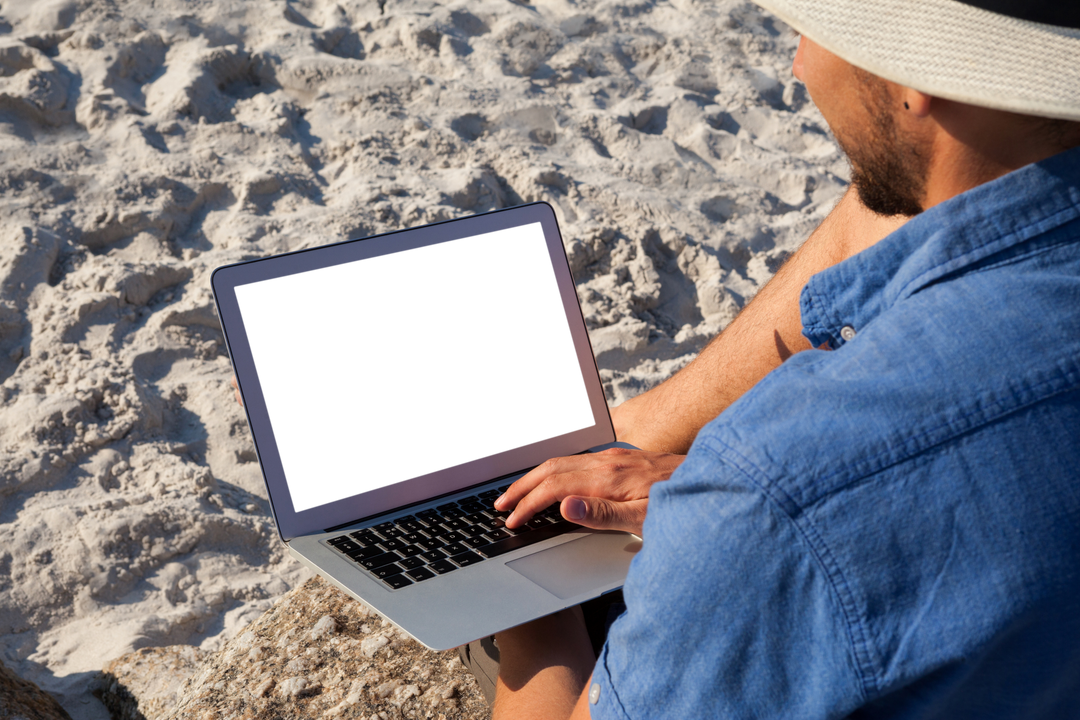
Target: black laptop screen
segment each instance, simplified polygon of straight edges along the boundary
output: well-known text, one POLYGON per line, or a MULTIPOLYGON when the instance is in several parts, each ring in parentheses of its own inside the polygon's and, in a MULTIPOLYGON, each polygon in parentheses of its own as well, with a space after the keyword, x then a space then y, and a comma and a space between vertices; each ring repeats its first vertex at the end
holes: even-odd
POLYGON ((540 223, 527 225, 238 286, 236 296, 293 504, 299 512, 592 426, 593 416, 540 223))

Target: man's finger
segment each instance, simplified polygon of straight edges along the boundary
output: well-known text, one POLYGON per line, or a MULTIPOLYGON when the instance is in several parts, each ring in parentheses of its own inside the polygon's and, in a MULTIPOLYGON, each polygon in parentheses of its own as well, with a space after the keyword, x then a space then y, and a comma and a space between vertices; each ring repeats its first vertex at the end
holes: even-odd
POLYGON ((626 449, 611 449, 603 452, 552 459, 542 464, 513 484, 506 493, 495 501, 496 509, 510 513, 506 520, 507 528, 517 528, 529 521, 535 513, 570 496, 598 498, 617 503, 647 498, 651 484, 667 479, 682 460, 682 456, 626 449))
MULTIPOLYGON (((497 504, 495 509, 511 510, 510 514, 506 519, 507 527, 512 528, 520 527, 530 520, 538 512, 561 501, 561 496, 556 494, 553 489, 554 483, 550 482, 544 482, 555 476, 549 476, 531 489, 524 497, 513 503, 497 504)), ((561 476, 564 484, 566 480, 565 476, 561 476)))
POLYGON ((623 502, 604 499, 573 496, 568 496, 561 501, 560 512, 565 519, 588 528, 603 530, 619 530, 641 535, 648 502, 647 498, 623 502))
POLYGON ((513 483, 505 493, 495 500, 493 504, 495 508, 501 511, 511 510, 517 506, 521 499, 528 495, 547 478, 557 473, 560 463, 564 463, 569 458, 552 458, 541 464, 513 483))
POLYGON ((567 493, 593 493, 597 490, 593 486, 597 480, 592 473, 602 463, 597 460, 597 454, 585 454, 550 459, 512 484, 505 494, 495 500, 494 507, 498 510, 512 512, 507 519, 508 527, 515 528, 525 524, 536 513, 560 501, 567 493))
MULTIPOLYGON (((508 491, 494 501, 494 507, 499 510, 510 510, 516 507, 520 501, 532 492, 545 481, 556 476, 572 476, 592 470, 598 466, 610 464, 612 455, 633 455, 636 451, 623 448, 611 448, 595 453, 586 453, 572 456, 552 458, 538 466, 511 485, 508 491)), ((547 498, 548 504, 556 502, 560 499, 554 496, 547 498)))
MULTIPOLYGON (((604 467, 588 456, 574 456, 565 458, 557 458, 557 463, 539 477, 538 481, 529 483, 527 492, 512 503, 507 502, 495 504, 497 509, 513 510, 506 521, 509 528, 517 528, 529 521, 535 514, 552 505, 558 504, 567 495, 595 496, 616 488, 608 474, 597 474, 597 470, 604 467)), ((503 497, 508 499, 516 484, 503 497)), ((526 481, 527 476, 517 482, 526 481)))
POLYGON ((243 399, 241 394, 239 390, 237 378, 234 373, 231 379, 231 384, 234 390, 234 396, 237 402, 243 407, 243 399))

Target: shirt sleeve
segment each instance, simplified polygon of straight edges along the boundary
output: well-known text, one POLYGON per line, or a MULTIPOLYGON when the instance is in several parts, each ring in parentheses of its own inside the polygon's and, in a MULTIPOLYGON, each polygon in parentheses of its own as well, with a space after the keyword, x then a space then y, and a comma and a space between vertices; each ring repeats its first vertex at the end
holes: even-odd
POLYGON ((849 632, 835 584, 805 531, 764 489, 758 477, 725 460, 722 445, 699 442, 670 481, 653 487, 642 549, 633 562, 624 589, 627 611, 614 623, 594 671, 590 696, 592 718, 631 720, 650 718, 842 718, 861 705, 865 697, 849 632))

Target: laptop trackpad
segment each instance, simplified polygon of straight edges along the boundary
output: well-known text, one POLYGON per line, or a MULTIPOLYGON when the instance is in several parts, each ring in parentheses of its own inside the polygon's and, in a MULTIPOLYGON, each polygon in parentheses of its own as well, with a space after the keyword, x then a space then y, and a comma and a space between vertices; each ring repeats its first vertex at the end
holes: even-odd
POLYGON ((618 532, 597 532, 569 542, 505 563, 512 569, 561 599, 568 599, 597 588, 615 583, 620 584, 625 577, 632 558, 641 547, 641 541, 629 534, 618 532))

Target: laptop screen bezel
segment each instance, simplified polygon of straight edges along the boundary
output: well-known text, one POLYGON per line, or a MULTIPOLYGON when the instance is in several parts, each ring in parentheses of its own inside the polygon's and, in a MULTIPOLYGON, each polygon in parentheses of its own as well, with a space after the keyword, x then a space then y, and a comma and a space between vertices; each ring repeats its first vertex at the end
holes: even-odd
POLYGON ((278 531, 284 541, 347 524, 525 470, 551 457, 575 454, 615 440, 607 404, 554 211, 548 203, 535 203, 464 218, 217 267, 210 277, 228 352, 236 375, 278 531), (295 511, 236 294, 238 286, 521 226, 537 223, 541 226, 592 413, 593 425, 576 431, 302 511, 295 511))

